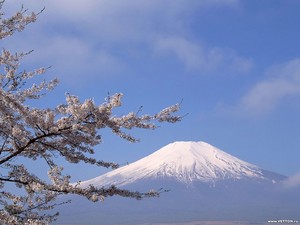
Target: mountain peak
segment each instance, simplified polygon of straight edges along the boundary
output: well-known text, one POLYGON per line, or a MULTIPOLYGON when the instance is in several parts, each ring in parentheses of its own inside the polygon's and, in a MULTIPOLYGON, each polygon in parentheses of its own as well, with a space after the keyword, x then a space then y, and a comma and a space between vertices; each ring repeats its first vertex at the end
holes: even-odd
POLYGON ((88 181, 82 182, 83 187, 92 184, 101 186, 112 185, 116 185, 121 186, 133 183, 145 179, 169 178, 174 179, 187 184, 195 181, 208 182, 213 182, 218 180, 231 179, 264 179, 263 170, 256 166, 241 160, 205 142, 179 141, 168 144, 150 155, 135 162, 88 181))

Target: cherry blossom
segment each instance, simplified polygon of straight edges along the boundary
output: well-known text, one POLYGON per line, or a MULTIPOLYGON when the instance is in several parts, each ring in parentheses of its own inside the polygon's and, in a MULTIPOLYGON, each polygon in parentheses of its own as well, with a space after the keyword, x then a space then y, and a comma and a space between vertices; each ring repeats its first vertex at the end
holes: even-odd
MULTIPOLYGON (((13 53, 4 48, 0 56, 0 67, 2 71, 0 75, 0 214, 0 224, 19 225, 47 225, 57 218, 58 214, 48 214, 47 211, 52 209, 59 204, 56 200, 58 196, 68 194, 80 195, 93 202, 102 201, 107 197, 116 195, 138 199, 158 196, 160 191, 151 190, 147 193, 143 193, 120 189, 114 186, 103 188, 91 186, 83 188, 79 184, 70 184, 71 176, 65 174, 62 166, 57 164, 57 156, 63 159, 68 163, 84 163, 107 168, 119 168, 118 163, 108 162, 93 157, 96 146, 102 143, 101 129, 109 129, 116 135, 130 142, 135 142, 139 140, 125 131, 136 128, 145 129, 157 129, 157 123, 164 122, 174 123, 181 120, 180 116, 173 115, 180 109, 180 104, 168 107, 154 115, 139 115, 140 113, 130 112, 126 115, 118 116, 113 113, 115 109, 122 106, 123 93, 117 93, 106 98, 102 104, 96 105, 92 98, 81 102, 78 97, 70 94, 66 95, 66 102, 54 108, 40 109, 28 105, 28 100, 39 100, 48 90, 53 90, 58 83, 57 79, 48 82, 34 83, 35 77, 44 75, 48 68, 39 68, 33 71, 20 70, 20 63, 29 53, 13 53), (17 159, 25 159, 33 164, 37 161, 44 161, 48 167, 48 179, 42 178, 29 171, 25 164, 20 163, 17 159), (13 192, 10 188, 11 184, 22 191, 13 192), (24 193, 21 197, 19 193, 24 193)), ((5 2, 0 1, 0 40, 8 38, 16 32, 24 30, 27 25, 36 21, 39 13, 30 13, 23 7, 13 15, 7 18, 1 8, 5 2)))

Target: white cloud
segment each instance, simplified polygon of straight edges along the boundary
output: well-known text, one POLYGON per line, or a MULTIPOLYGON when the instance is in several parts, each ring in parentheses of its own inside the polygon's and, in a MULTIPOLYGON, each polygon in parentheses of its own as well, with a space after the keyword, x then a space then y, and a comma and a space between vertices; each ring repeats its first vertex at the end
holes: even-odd
POLYGON ((177 31, 183 29, 184 21, 188 20, 194 12, 200 14, 202 9, 204 10, 210 7, 230 7, 238 5, 238 0, 181 0, 147 0, 143 1, 137 0, 129 0, 125 1, 121 0, 78 0, 75 2, 71 0, 53 0, 43 1, 29 0, 25 1, 19 0, 10 0, 4 4, 9 11, 13 11, 20 8, 23 2, 26 8, 37 11, 45 6, 47 8, 40 17, 41 22, 38 23, 45 28, 45 31, 53 29, 51 26, 61 27, 67 24, 72 27, 79 30, 81 34, 90 35, 92 34, 98 37, 112 40, 135 39, 148 39, 149 35, 151 36, 160 32, 177 31))
POLYGON ((286 188, 293 188, 300 187, 300 172, 296 174, 287 178, 287 179, 283 181, 283 186, 286 188))
POLYGON ((213 7, 234 7, 238 5, 239 0, 174 0, 146 0, 142 1, 138 0, 129 0, 125 1, 121 0, 77 0, 75 5, 73 0, 62 1, 58 0, 52 0, 47 2, 47 8, 49 8, 50 13, 54 19, 63 23, 68 21, 83 29, 100 37, 112 40, 124 41, 125 40, 142 41, 146 40, 153 35, 158 33, 173 32, 179 32, 184 30, 184 21, 189 20, 192 15, 201 13, 201 11, 213 7))
MULTIPOLYGON (((75 79, 78 78, 82 78, 83 75, 85 81, 90 81, 95 78, 100 77, 102 78, 108 75, 114 74, 115 72, 119 72, 124 66, 120 60, 109 53, 103 50, 99 50, 95 51, 92 45, 76 37, 72 38, 66 37, 56 37, 52 39, 49 39, 47 44, 39 48, 38 60, 52 62, 53 66, 56 71, 63 71, 64 74, 58 74, 65 80, 71 82, 82 82, 82 79, 75 79)), ((36 58, 32 60, 37 60, 36 58)))
POLYGON ((34 69, 43 66, 52 66, 52 68, 49 72, 54 76, 58 76, 61 81, 77 85, 83 82, 89 82, 96 78, 104 78, 116 74, 122 70, 126 69, 126 65, 118 58, 105 49, 95 49, 94 45, 79 37, 59 36, 41 37, 37 34, 34 39, 30 40, 34 42, 29 45, 27 40, 28 38, 28 34, 20 36, 13 37, 12 41, 5 41, 5 47, 13 51, 20 51, 27 52, 33 49, 33 53, 27 56, 23 62, 22 66, 24 66, 28 69, 34 69))
POLYGON ((160 9, 163 11, 168 12, 176 13, 192 9, 195 7, 221 7, 219 6, 233 7, 237 6, 240 0, 200 0, 202 1, 194 0, 163 0, 165 1, 157 0, 146 0, 142 1, 138 0, 128 0, 125 2, 122 0, 77 0, 75 5, 73 0, 59 1, 61 0, 52 0, 45 3, 51 8, 55 8, 58 13, 67 16, 74 18, 75 15, 79 16, 83 15, 92 17, 96 11, 100 15, 110 15, 114 14, 119 16, 121 11, 124 16, 124 12, 126 12, 130 15, 132 12, 134 16, 134 14, 142 12, 145 15, 152 13, 160 9))
POLYGON ((170 53, 174 55, 189 69, 193 69, 209 73, 217 71, 222 71, 227 70, 227 72, 241 73, 249 71, 252 66, 251 60, 238 56, 232 49, 226 48, 208 48, 203 44, 198 42, 194 42, 181 37, 170 37, 166 38, 158 38, 155 44, 156 50, 161 52, 170 53))
POLYGON ((247 115, 263 115, 269 112, 277 107, 286 97, 300 94, 300 59, 295 59, 283 64, 277 65, 272 67, 267 71, 266 76, 267 78, 258 83, 242 98, 238 109, 247 115))
POLYGON ((251 62, 239 56, 232 50, 220 48, 206 48, 204 44, 195 43, 186 39, 183 34, 189 33, 184 24, 197 12, 197 16, 202 10, 212 7, 234 7, 238 5, 239 0, 205 0, 201 1, 195 0, 168 0, 164 1, 158 0, 130 0, 126 1, 120 0, 82 0, 74 1, 68 0, 62 1, 58 0, 44 1, 29 0, 25 2, 20 0, 11 0, 4 3, 10 12, 19 9, 22 3, 30 10, 38 11, 45 6, 46 10, 40 15, 38 21, 29 27, 30 32, 26 32, 14 39, 12 47, 16 42, 19 48, 28 50, 35 49, 38 54, 38 60, 46 62, 61 70, 63 74, 58 76, 65 77, 74 67, 75 74, 71 75, 76 77, 83 72, 87 74, 90 69, 97 67, 96 73, 104 74, 122 70, 127 63, 118 53, 125 51, 144 51, 151 51, 153 47, 162 54, 169 52, 176 56, 186 67, 210 72, 218 69, 231 68, 235 71, 247 71, 251 66, 251 62), (158 38, 170 33, 175 34, 175 38, 158 38))

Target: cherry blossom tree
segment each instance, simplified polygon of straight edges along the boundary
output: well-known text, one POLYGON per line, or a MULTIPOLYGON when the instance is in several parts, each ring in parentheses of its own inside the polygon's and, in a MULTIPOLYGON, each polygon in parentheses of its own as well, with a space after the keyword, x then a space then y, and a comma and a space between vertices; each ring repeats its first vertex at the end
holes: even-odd
MULTIPOLYGON (((81 162, 96 166, 110 168, 119 168, 118 164, 103 161, 93 157, 95 146, 102 142, 100 130, 109 129, 116 135, 130 142, 139 141, 125 131, 135 128, 156 129, 159 122, 168 122, 173 123, 181 120, 181 117, 174 114, 179 110, 180 104, 171 106, 154 115, 139 115, 140 113, 131 112, 126 115, 118 116, 113 114, 114 109, 121 106, 123 94, 119 93, 109 96, 102 104, 97 105, 90 99, 81 102, 78 97, 68 94, 65 103, 53 108, 42 109, 30 106, 29 102, 40 99, 49 90, 53 90, 58 83, 56 79, 35 84, 35 77, 42 75, 46 72, 48 68, 42 68, 32 71, 20 70, 20 62, 29 53, 13 53, 4 48, 0 57, 0 179, 0 224, 18 225, 23 224, 35 224, 39 225, 48 224, 55 220, 58 214, 51 214, 48 210, 52 209, 58 204, 56 200, 59 195, 74 194, 86 197, 87 199, 95 202, 114 195, 139 199, 146 197, 158 196, 160 192, 154 191, 143 193, 120 189, 114 186, 103 188, 92 186, 84 188, 77 184, 70 184, 70 176, 64 174, 63 167, 56 163, 57 158, 62 158, 68 163, 76 164, 81 162), (40 161, 45 162, 48 167, 48 178, 43 178, 30 171, 20 158, 24 159, 32 165, 40 161)), ((30 13, 22 7, 18 12, 7 18, 2 9, 4 2, 0 1, 0 40, 8 38, 16 32, 23 31, 27 25, 35 22, 39 13, 30 13)))

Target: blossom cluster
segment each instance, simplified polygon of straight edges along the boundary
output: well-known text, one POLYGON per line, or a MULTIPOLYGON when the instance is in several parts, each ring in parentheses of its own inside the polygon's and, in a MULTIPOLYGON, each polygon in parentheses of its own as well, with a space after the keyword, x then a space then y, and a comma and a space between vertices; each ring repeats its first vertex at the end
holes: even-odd
MULTIPOLYGON (((12 16, 8 18, 3 18, 5 14, 2 9, 5 1, 1 1, 0 4, 0 39, 6 38, 6 37, 10 36, 16 31, 20 32, 24 30, 27 25, 36 21, 38 13, 32 12, 28 14, 26 9, 23 8, 23 7, 12 16)), ((43 11, 43 10, 44 9, 40 10, 43 11)))

